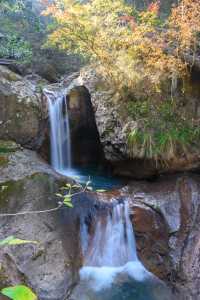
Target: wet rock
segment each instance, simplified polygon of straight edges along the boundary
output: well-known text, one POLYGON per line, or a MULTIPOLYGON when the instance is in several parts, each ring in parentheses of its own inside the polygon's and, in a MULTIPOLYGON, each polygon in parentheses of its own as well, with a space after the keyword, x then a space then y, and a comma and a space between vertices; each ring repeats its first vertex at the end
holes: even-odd
MULTIPOLYGON (((2 248, 0 252, 1 272, 1 287, 23 283, 31 287, 38 295, 40 299, 62 299, 67 292, 72 282, 71 276, 66 266, 68 261, 67 256, 64 251, 59 233, 58 216, 54 213, 48 213, 42 217, 38 214, 28 216, 28 215, 17 217, 1 218, 1 238, 13 235, 19 238, 38 241, 39 244, 19 246, 14 246, 2 248)), ((49 209, 56 206, 55 198, 53 195, 53 188, 56 192, 56 183, 54 178, 49 175, 39 173, 15 182, 11 181, 2 183, 7 187, 4 192, 3 198, 0 202, 2 213, 49 209)))
POLYGON ((187 175, 172 176, 168 177, 164 176, 154 182, 135 182, 129 185, 130 201, 132 205, 133 224, 134 224, 138 249, 138 253, 145 266, 151 271, 174 287, 181 300, 195 300, 199 298, 199 268, 199 236, 200 208, 199 210, 200 201, 199 197, 200 191, 200 178, 198 175, 186 174, 187 175))
MULTIPOLYGON (((186 174, 184 175, 164 176, 152 182, 140 181, 131 182, 126 188, 108 193, 86 193, 77 195, 73 201, 74 209, 63 209, 59 212, 4 218, 0 217, 0 239, 12 235, 31 240, 38 240, 40 244, 6 247, 0 249, 0 260, 1 266, 0 277, 2 286, 23 282, 33 288, 41 300, 62 300, 71 294, 79 279, 78 272, 83 263, 82 249, 80 235, 80 222, 86 222, 92 235, 94 217, 105 213, 105 209, 109 209, 111 201, 123 201, 128 199, 131 207, 131 219, 133 223, 136 237, 139 258, 147 269, 171 286, 176 294, 176 299, 187 300, 197 300, 199 296, 199 262, 200 248, 199 243, 200 205, 200 175, 186 174)), ((8 163, 0 167, 0 213, 53 208, 57 203, 54 194, 67 179, 57 174, 33 152, 29 150, 18 150, 6 154, 8 163)))
POLYGON ((198 300, 200 293, 199 287, 200 285, 199 271, 200 239, 199 229, 200 219, 200 175, 188 173, 176 175, 166 176, 162 176, 153 181, 138 181, 130 182, 127 187, 112 193, 107 193, 98 197, 105 201, 111 201, 114 199, 121 201, 128 199, 131 207, 131 218, 135 232, 137 249, 138 255, 141 261, 148 270, 171 286, 175 294, 175 299, 186 300, 198 300))
POLYGON ((132 208, 132 220, 134 227, 137 243, 137 248, 139 256, 142 261, 147 268, 149 270, 158 277, 162 279, 166 278, 170 271, 170 264, 168 256, 169 252, 169 248, 168 244, 169 236, 165 220, 161 215, 149 207, 141 204, 134 204, 132 208))

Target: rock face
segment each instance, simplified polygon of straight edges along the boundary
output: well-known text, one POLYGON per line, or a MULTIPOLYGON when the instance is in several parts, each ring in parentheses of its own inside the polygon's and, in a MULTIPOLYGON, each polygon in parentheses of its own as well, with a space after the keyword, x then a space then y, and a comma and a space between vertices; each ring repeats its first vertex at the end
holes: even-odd
MULTIPOLYGON (((78 271, 83 262, 80 237, 80 224, 84 219, 90 224, 92 218, 99 209, 105 209, 112 199, 123 200, 128 199, 131 207, 131 217, 134 227, 136 237, 138 254, 143 264, 150 271, 173 287, 178 299, 183 300, 198 300, 200 296, 199 260, 200 254, 200 235, 199 231, 200 217, 200 176, 193 174, 162 176, 151 182, 140 181, 130 182, 126 188, 109 193, 84 193, 74 198, 74 208, 70 210, 66 208, 51 213, 4 217, 0 215, 0 239, 12 235, 25 239, 39 241, 39 244, 0 248, 0 288, 12 284, 24 283, 31 287, 38 295, 40 300, 63 300, 71 294, 78 281, 78 271)), ((22 150, 21 145, 34 149, 39 149, 45 141, 45 135, 47 112, 45 104, 38 89, 38 78, 23 78, 3 67, 0 67, 0 172, 0 214, 56 208, 57 204, 55 193, 68 179, 56 174, 49 166, 39 159, 36 153, 29 150, 22 150), (10 138, 16 142, 4 141, 10 138)), ((111 162, 116 173, 139 178, 149 177, 167 171, 194 169, 198 168, 199 160, 198 156, 187 161, 183 158, 164 169, 158 169, 150 161, 132 160, 128 158, 124 122, 116 107, 111 106, 111 100, 112 95, 108 92, 99 91, 99 81, 94 78, 93 82, 84 74, 70 84, 68 96, 74 158, 77 163, 85 163, 100 160, 102 156, 100 140, 107 160, 111 162), (96 116, 96 125, 93 113, 93 108, 96 116), (91 106, 90 95, 93 106, 91 106)), ((69 81, 62 84, 69 86, 69 81)))
MULTIPOLYGON (((105 87, 101 86, 101 82, 99 82, 99 78, 96 76, 95 72, 87 71, 83 70, 77 78, 69 85, 69 89, 74 88, 78 86, 85 86, 88 90, 91 96, 91 99, 95 115, 96 122, 100 137, 101 143, 103 147, 106 160, 113 161, 123 159, 126 157, 127 146, 125 140, 125 133, 123 133, 121 121, 120 116, 117 111, 117 103, 115 107, 111 101, 112 96, 112 92, 106 91, 105 87)), ((68 79, 63 79, 63 85, 68 84, 68 79)))
POLYGON ((195 300, 199 299, 200 292, 199 287, 199 255, 200 251, 199 242, 199 235, 200 201, 199 197, 200 191, 200 177, 197 175, 189 175, 164 177, 155 182, 149 183, 135 183, 129 186, 130 200, 132 204, 132 209, 133 221, 136 235, 138 251, 140 257, 146 267, 155 274, 171 284, 178 293, 181 300, 195 300))
MULTIPOLYGON (((66 267, 68 257, 63 248, 60 233, 59 220, 58 215, 55 210, 55 213, 37 214, 24 215, 20 216, 0 217, 0 239, 13 235, 20 238, 37 241, 40 243, 21 246, 5 247, 0 249, 0 262, 1 266, 0 277, 0 288, 4 287, 8 285, 25 283, 31 287, 36 291, 41 299, 62 299, 69 289, 73 280, 66 267)), ((13 213, 17 212, 49 209, 58 206, 54 194, 54 193, 64 181, 39 159, 36 154, 28 150, 14 152, 8 155, 8 165, 1 167, 0 184, 0 213, 13 213)))
MULTIPOLYGON (((130 177, 137 179, 142 179, 156 176, 160 174, 184 171, 199 170, 200 166, 200 156, 199 151, 191 146, 188 152, 187 156, 179 154, 179 157, 173 157, 165 164, 148 159, 141 158, 138 153, 133 153, 130 155, 128 144, 128 133, 132 130, 137 127, 137 122, 135 122, 123 112, 123 107, 118 100, 118 96, 106 87, 105 83, 97 77, 94 71, 87 68, 81 71, 79 76, 71 83, 70 87, 84 86, 87 88, 91 96, 98 131, 106 160, 112 164, 113 171, 116 175, 120 175, 130 177)), ((184 101, 188 103, 188 109, 192 115, 196 115, 199 110, 198 102, 199 104, 200 91, 195 82, 193 88, 190 87, 184 101)), ((63 84, 68 84, 67 78, 63 80, 63 84)))
POLYGON ((28 148, 35 149, 39 149, 44 141, 45 136, 46 118, 42 111, 42 100, 40 86, 45 83, 38 76, 23 78, 4 67, 0 66, 0 139, 12 140, 28 148))

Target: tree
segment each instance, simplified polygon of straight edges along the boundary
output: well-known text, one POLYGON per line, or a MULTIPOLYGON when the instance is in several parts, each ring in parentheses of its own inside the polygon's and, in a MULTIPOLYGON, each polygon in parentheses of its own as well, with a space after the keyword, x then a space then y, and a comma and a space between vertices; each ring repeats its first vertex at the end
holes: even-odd
POLYGON ((32 59, 32 53, 34 57, 42 46, 43 43, 46 36, 46 31, 47 23, 45 19, 40 16, 40 9, 39 2, 33 3, 33 1, 27 0, 0 0, 0 34, 5 38, 1 38, 0 51, 0 57, 7 58, 13 58, 20 62, 31 63, 32 59))
POLYGON ((26 4, 25 0, 10 0, 6 1, 2 0, 0 2, 0 9, 1 21, 0 19, 1 32, 0 57, 5 58, 9 58, 18 60, 26 62, 26 61, 31 59, 32 51, 30 44, 24 35, 25 28, 27 27, 26 4))
POLYGON ((198 141, 200 134, 198 120, 191 119, 187 106, 183 106, 181 102, 185 92, 184 85, 189 75, 190 68, 195 61, 186 59, 188 55, 194 57, 193 53, 198 53, 200 20, 199 1, 185 0, 180 1, 179 5, 173 8, 170 17, 164 20, 160 19, 159 10, 159 1, 153 1, 144 11, 138 11, 132 6, 121 0, 112 1, 94 0, 83 2, 68 0, 56 0, 50 5, 46 3, 48 7, 44 13, 53 17, 55 21, 55 26, 49 37, 49 44, 67 51, 79 53, 88 58, 92 66, 96 71, 107 83, 117 96, 121 104, 121 109, 125 115, 129 114, 137 124, 136 128, 130 128, 128 135, 131 156, 151 158, 158 160, 169 160, 182 152, 187 156, 188 148, 194 141, 198 141), (175 94, 178 88, 179 94, 178 98, 175 94))
POLYGON ((169 21, 168 39, 173 42, 173 45, 176 46, 176 56, 179 56, 187 62, 189 62, 192 66, 195 62, 196 56, 200 54, 200 19, 199 0, 182 0, 178 6, 173 8, 169 21))
POLYGON ((108 0, 105 5, 105 0, 94 0, 83 4, 79 2, 70 0, 64 1, 60 0, 56 0, 53 5, 49 6, 45 13, 53 16, 56 21, 56 27, 49 39, 49 43, 64 50, 77 52, 89 58, 91 63, 95 64, 96 69, 110 84, 117 91, 123 96, 125 91, 133 91, 137 95, 146 97, 157 91, 166 79, 176 75, 183 74, 184 66, 178 57, 165 53, 165 45, 162 37, 159 31, 162 25, 161 21, 158 16, 159 6, 157 2, 150 5, 145 11, 139 12, 132 8, 132 6, 125 4, 123 0, 114 1, 108 0), (142 95, 142 90, 141 85, 146 92, 142 95))

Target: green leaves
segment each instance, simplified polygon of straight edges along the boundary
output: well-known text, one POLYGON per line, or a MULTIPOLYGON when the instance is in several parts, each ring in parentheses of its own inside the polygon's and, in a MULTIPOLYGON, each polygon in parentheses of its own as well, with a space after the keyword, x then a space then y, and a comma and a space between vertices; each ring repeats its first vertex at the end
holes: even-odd
POLYGON ((11 299, 16 300, 37 300, 37 296, 27 287, 23 285, 19 285, 12 287, 8 287, 1 290, 1 293, 11 299))
POLYGON ((63 193, 56 193, 55 195, 60 198, 62 198, 62 203, 60 200, 59 204, 61 208, 62 205, 64 205, 70 208, 73 208, 72 199, 73 196, 77 194, 79 194, 85 191, 89 192, 89 191, 93 192, 92 191, 99 193, 102 193, 107 191, 103 189, 99 189, 95 190, 91 185, 92 183, 90 179, 85 183, 85 187, 78 183, 74 184, 67 183, 62 188, 61 186, 60 191, 63 193))
POLYGON ((62 203, 66 206, 72 208, 73 206, 72 201, 71 203, 71 198, 73 194, 72 193, 72 189, 80 188, 80 186, 75 184, 73 185, 70 184, 70 183, 66 183, 68 184, 65 184, 65 186, 61 187, 60 190, 64 191, 63 194, 59 193, 54 194, 58 197, 63 199, 63 202, 62 203))
MULTIPOLYGON (((31 289, 23 285, 15 285, 17 286, 4 288, 1 291, 2 294, 13 300, 37 300, 37 296, 31 291, 31 289)), ((10 245, 19 245, 32 243, 36 244, 37 243, 36 241, 24 240, 13 237, 15 236, 10 236, 5 239, 1 240, 0 241, 0 248, 1 246, 10 245)))
POLYGON ((97 189, 96 192, 101 193, 103 193, 107 191, 104 189, 97 189))
POLYGON ((73 205, 71 201, 71 196, 70 195, 66 195, 65 197, 64 195, 64 199, 63 203, 67 206, 71 208, 73 207, 73 205))
POLYGON ((35 244, 39 243, 37 241, 25 240, 19 239, 14 237, 14 236, 10 236, 5 239, 1 240, 0 241, 0 246, 11 245, 16 245, 29 244, 32 243, 30 244, 35 244))
POLYGON ((24 40, 23 38, 16 33, 10 32, 12 33, 8 33, 1 43, 0 46, 0 57, 16 59, 24 62, 30 61, 32 55, 32 51, 31 46, 29 42, 24 40))

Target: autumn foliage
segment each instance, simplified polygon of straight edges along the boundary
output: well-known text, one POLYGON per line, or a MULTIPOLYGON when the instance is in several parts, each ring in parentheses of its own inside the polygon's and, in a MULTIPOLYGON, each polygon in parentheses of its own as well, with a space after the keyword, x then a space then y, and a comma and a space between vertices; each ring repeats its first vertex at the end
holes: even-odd
POLYGON ((199 52, 200 42, 200 4, 199 0, 182 0, 178 7, 173 8, 171 15, 169 19, 169 42, 173 43, 176 47, 177 55, 184 57, 184 54, 187 60, 187 55, 193 55, 195 59, 195 55, 199 52))
POLYGON ((173 8, 171 16, 164 24, 159 18, 159 1, 152 2, 145 11, 139 12, 133 11, 133 7, 127 5, 121 0, 113 1, 95 0, 88 2, 82 3, 70 0, 55 0, 53 4, 48 7, 45 13, 53 16, 57 22, 55 30, 51 34, 49 38, 50 43, 67 51, 73 52, 77 52, 87 57, 94 64, 97 71, 123 96, 124 90, 133 90, 136 96, 142 91, 141 86, 144 86, 144 91, 140 96, 149 96, 159 91, 162 85, 167 79, 173 81, 175 77, 185 77, 187 70, 186 65, 181 55, 184 49, 194 51, 196 46, 194 33, 199 27, 199 23, 198 1, 183 0, 178 7, 173 8))
MULTIPOLYGON (((154 1, 143 11, 138 11, 121 0, 94 0, 83 2, 68 0, 56 0, 46 10, 43 14, 52 16, 56 20, 55 27, 48 38, 50 44, 70 52, 78 53, 86 57, 99 75, 106 81, 110 88, 118 95, 118 99, 135 107, 139 105, 141 112, 141 107, 147 107, 145 115, 142 119, 139 112, 136 117, 134 110, 134 118, 141 119, 139 129, 144 133, 148 132, 149 139, 145 142, 140 134, 141 145, 150 145, 149 148, 153 149, 152 144, 158 138, 151 134, 152 128, 156 129, 161 125, 156 121, 160 120, 164 107, 170 108, 173 112, 177 122, 173 122, 171 115, 166 126, 162 128, 160 136, 166 133, 167 129, 173 126, 172 131, 168 132, 169 140, 167 138, 166 147, 168 153, 176 152, 176 146, 179 139, 185 140, 194 131, 192 122, 189 131, 185 122, 187 118, 187 109, 179 111, 179 104, 175 97, 177 86, 184 94, 184 83, 189 74, 190 67, 195 63, 195 57, 199 52, 200 19, 199 0, 182 0, 177 7, 173 7, 171 14, 167 20, 161 20, 159 15, 160 5, 159 1, 154 1), (179 134, 184 126, 183 135, 179 134)), ((157 158, 165 152, 162 147, 156 154, 157 158)), ((155 152, 151 151, 150 157, 154 156, 155 152)))

